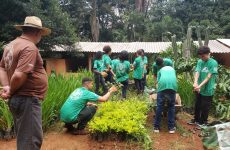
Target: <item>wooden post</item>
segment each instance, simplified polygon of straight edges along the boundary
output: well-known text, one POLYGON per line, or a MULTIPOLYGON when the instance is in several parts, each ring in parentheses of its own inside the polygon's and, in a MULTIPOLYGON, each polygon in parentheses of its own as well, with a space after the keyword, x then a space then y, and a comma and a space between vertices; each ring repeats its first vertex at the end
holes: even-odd
POLYGON ((92 66, 92 53, 89 53, 88 56, 88 70, 91 71, 93 70, 91 70, 92 66))

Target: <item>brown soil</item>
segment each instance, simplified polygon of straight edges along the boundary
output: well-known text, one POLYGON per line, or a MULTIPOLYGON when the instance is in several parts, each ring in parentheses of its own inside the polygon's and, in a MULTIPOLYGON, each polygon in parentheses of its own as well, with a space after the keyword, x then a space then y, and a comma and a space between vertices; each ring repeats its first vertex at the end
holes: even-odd
MULTIPOLYGON (((175 134, 170 134, 168 133, 167 124, 167 118, 163 118, 162 121, 162 128, 160 132, 161 133, 153 133, 153 132, 150 134, 152 138, 153 142, 153 146, 152 147, 156 150, 204 150, 201 140, 201 139, 199 136, 200 132, 199 130, 195 130, 195 126, 193 126, 187 125, 187 121, 191 119, 193 117, 185 113, 181 113, 177 115, 177 124, 179 124, 178 126, 175 134)), ((153 113, 150 113, 148 119, 148 123, 152 123, 153 113)))
MULTIPOLYGON (((92 139, 91 139, 89 135, 78 136, 67 134, 59 125, 55 127, 54 126, 55 130, 51 128, 52 131, 47 132, 44 137, 43 145, 42 146, 42 150, 142 150, 138 143, 132 142, 108 141, 98 142, 92 139)), ((163 127, 160 133, 154 133, 150 130, 150 135, 152 139, 153 143, 152 145, 153 149, 158 150, 203 150, 202 142, 199 136, 199 131, 193 131, 194 127, 186 125, 186 121, 192 117, 189 115, 184 113, 180 113, 177 118, 179 119, 177 121, 180 126, 175 134, 169 134, 167 130, 167 120, 165 117, 162 121, 163 127)), ((15 139, 8 141, 0 141, 0 150, 16 150, 16 143, 15 139)), ((152 130, 153 113, 150 113, 147 122, 147 126, 152 130)))

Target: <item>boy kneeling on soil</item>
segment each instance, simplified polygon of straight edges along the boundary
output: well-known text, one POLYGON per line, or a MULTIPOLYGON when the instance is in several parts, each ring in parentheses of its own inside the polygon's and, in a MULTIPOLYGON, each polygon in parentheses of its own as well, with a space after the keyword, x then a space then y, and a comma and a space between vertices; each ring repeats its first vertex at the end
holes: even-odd
POLYGON ((89 78, 84 78, 82 81, 82 87, 77 89, 72 93, 71 94, 63 105, 61 109, 60 116, 62 121, 65 122, 65 127, 69 130, 67 131, 73 133, 71 134, 82 135, 87 134, 87 133, 84 129, 89 121, 91 120, 96 112, 97 107, 96 104, 90 102, 95 102, 99 101, 100 102, 104 102, 108 100, 111 94, 117 90, 115 86, 111 87, 108 92, 104 96, 100 96, 90 91, 93 87, 93 80, 89 78), (74 128, 73 125, 78 123, 77 128, 74 128))
POLYGON ((176 73, 174 69, 170 64, 172 64, 173 63, 169 63, 164 65, 163 62, 164 61, 157 62, 157 65, 162 67, 161 68, 158 73, 157 78, 158 87, 157 92, 157 106, 155 119, 154 124, 154 132, 159 132, 160 128, 161 117, 165 99, 167 99, 168 105, 168 125, 169 133, 175 133, 175 102, 176 96, 177 84, 176 73))

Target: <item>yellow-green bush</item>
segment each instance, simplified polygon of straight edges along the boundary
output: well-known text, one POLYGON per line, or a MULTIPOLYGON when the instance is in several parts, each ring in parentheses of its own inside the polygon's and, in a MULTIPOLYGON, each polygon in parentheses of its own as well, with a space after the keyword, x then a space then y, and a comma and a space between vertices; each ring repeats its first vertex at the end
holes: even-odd
POLYGON ((122 101, 111 101, 101 104, 96 114, 89 124, 89 129, 92 134, 105 133, 120 133, 128 135, 137 139, 143 139, 147 132, 146 128, 145 127, 147 115, 148 107, 146 102, 144 101, 137 100, 136 98, 133 98, 128 100, 122 101))

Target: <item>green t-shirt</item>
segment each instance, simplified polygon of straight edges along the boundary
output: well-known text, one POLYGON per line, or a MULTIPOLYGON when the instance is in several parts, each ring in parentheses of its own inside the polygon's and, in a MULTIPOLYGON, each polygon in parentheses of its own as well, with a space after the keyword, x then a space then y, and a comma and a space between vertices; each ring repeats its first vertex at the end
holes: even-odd
MULTIPOLYGON (((148 63, 148 59, 145 55, 143 61, 144 61, 144 65, 147 65, 148 63)), ((144 69, 144 73, 147 73, 147 69, 144 69)))
POLYGON ((103 61, 101 60, 94 60, 94 63, 93 68, 100 72, 104 71, 103 70, 103 61))
POLYGON ((218 63, 212 58, 210 58, 206 61, 198 60, 195 72, 199 72, 199 75, 198 84, 202 83, 209 73, 212 74, 211 78, 209 80, 206 84, 201 87, 200 92, 201 95, 208 96, 212 96, 214 95, 214 91, 215 87, 216 79, 218 68, 218 63))
POLYGON ((177 84, 176 73, 174 68, 170 66, 166 66, 162 68, 161 68, 158 73, 157 77, 158 85, 158 89, 157 91, 159 92, 164 90, 169 89, 176 91, 177 91, 177 84))
POLYGON ((103 64, 103 70, 106 70, 107 69, 107 65, 111 65, 111 59, 109 55, 105 54, 102 56, 103 64))
POLYGON ((129 79, 130 63, 129 61, 123 61, 123 62, 119 60, 119 61, 114 64, 114 68, 113 72, 114 71, 116 75, 116 81, 118 82, 122 82, 128 79, 129 79))
POLYGON ((143 78, 144 68, 144 62, 141 56, 138 56, 134 61, 133 66, 135 67, 133 75, 133 78, 138 79, 142 79, 143 78))
POLYGON ((119 62, 119 59, 113 59, 111 62, 111 66, 113 71, 115 69, 115 65, 119 62))
POLYGON ((157 74, 160 69, 160 68, 155 62, 153 65, 153 73, 156 77, 157 75, 157 74))
POLYGON ((60 117, 63 122, 68 123, 76 121, 77 118, 81 110, 86 106, 87 102, 92 101, 97 101, 99 97, 98 95, 90 91, 83 87, 77 89, 73 92, 71 94, 63 105, 60 112, 60 117))
MULTIPOLYGON (((163 60, 164 66, 173 66, 173 64, 172 60, 168 58, 164 58, 163 60)), ((156 77, 158 72, 160 69, 161 69, 155 62, 153 65, 153 73, 156 77)))

